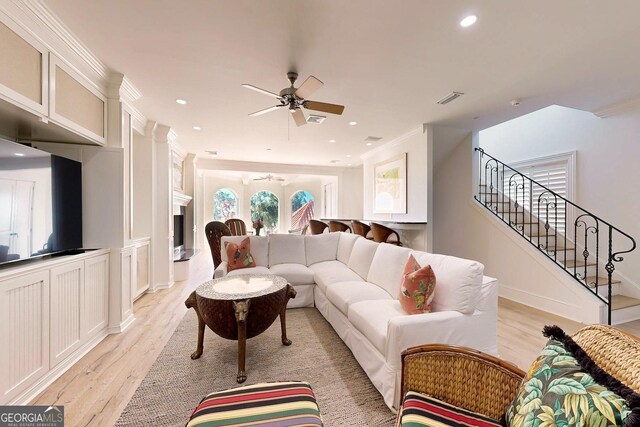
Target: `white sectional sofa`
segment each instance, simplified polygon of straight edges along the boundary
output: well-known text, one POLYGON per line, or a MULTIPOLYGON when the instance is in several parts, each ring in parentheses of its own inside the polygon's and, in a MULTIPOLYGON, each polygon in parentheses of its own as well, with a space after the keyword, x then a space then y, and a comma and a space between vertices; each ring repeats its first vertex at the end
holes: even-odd
MULTIPOLYGON (((475 261, 417 251, 388 244, 378 244, 355 234, 341 232, 309 236, 289 235, 251 236, 251 251, 257 266, 227 272, 226 253, 222 251, 222 262, 215 271, 216 278, 229 274, 267 273, 285 277, 297 290, 297 297, 289 301, 289 308, 316 306, 348 347, 390 408, 395 409, 399 400, 400 354, 407 347, 429 343, 444 343, 471 347, 497 356, 497 280, 483 276, 483 265, 475 261), (403 268, 411 253, 422 266, 430 264, 437 278, 431 314, 406 315, 398 300, 403 268)), ((245 236, 222 237, 223 246, 225 241, 240 242, 245 236)))

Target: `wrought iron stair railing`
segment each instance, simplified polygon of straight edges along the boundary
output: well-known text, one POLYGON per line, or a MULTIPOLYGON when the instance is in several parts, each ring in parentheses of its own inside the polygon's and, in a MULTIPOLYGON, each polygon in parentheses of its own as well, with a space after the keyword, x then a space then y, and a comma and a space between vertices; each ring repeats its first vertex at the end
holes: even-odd
POLYGON ((474 198, 497 217, 517 232, 535 248, 555 263, 607 306, 608 321, 611 325, 612 309, 612 286, 618 282, 613 277, 616 265, 624 259, 622 255, 632 252, 636 247, 636 242, 630 235, 590 212, 490 155, 480 148, 476 148, 479 167, 478 191, 474 198), (605 297, 598 291, 605 286, 605 297), (605 277, 599 277, 603 269, 607 272, 605 277))

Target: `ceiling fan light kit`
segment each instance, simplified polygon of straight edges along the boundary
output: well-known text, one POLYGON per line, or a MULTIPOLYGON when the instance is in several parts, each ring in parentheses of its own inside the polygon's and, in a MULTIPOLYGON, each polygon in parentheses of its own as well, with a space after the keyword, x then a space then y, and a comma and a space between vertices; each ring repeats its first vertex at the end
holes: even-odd
POLYGON ((290 82, 291 86, 281 90, 279 94, 260 88, 250 84, 243 84, 244 87, 275 98, 279 100, 280 104, 250 113, 249 116, 258 116, 287 106, 297 126, 303 126, 308 122, 319 123, 327 117, 315 115, 323 118, 319 122, 318 119, 311 120, 307 120, 301 107, 311 110, 340 115, 344 112, 344 106, 340 105, 308 100, 307 98, 323 86, 323 82, 311 75, 304 81, 300 87, 296 88, 293 86, 298 77, 297 72, 288 72, 287 77, 290 82))

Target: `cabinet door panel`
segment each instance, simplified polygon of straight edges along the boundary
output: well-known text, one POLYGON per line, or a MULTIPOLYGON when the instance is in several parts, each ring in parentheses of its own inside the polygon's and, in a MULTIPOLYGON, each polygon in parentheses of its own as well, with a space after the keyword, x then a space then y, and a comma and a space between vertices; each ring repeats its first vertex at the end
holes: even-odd
POLYGON ((6 404, 39 379, 49 370, 49 330, 48 326, 49 312, 49 271, 42 271, 29 274, 5 281, 0 282, 0 327, 2 347, 0 354, 0 404, 6 404))
POLYGON ((108 322, 108 287, 109 273, 108 254, 85 260, 85 272, 84 317, 83 335, 89 339, 102 329, 106 327, 108 322))
POLYGON ((51 318, 50 328, 51 332, 50 353, 51 367, 55 366, 81 345, 82 341, 82 310, 84 298, 84 262, 80 261, 52 269, 51 274, 50 306, 51 318))

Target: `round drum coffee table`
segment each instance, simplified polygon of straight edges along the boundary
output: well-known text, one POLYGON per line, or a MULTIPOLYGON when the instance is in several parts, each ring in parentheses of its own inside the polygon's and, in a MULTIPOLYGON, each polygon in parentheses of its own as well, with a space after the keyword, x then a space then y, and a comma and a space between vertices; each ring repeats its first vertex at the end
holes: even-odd
POLYGON ((237 382, 241 383, 246 380, 245 363, 246 340, 260 334, 270 327, 279 314, 281 322, 281 337, 283 345, 290 345, 291 341, 286 337, 286 307, 289 299, 296 297, 296 291, 283 277, 272 275, 248 274, 229 276, 205 282, 194 291, 185 302, 186 307, 194 309, 198 317, 198 341, 196 351, 191 355, 191 359, 197 359, 202 355, 205 324, 214 332, 222 338, 238 341, 238 363, 237 382))

